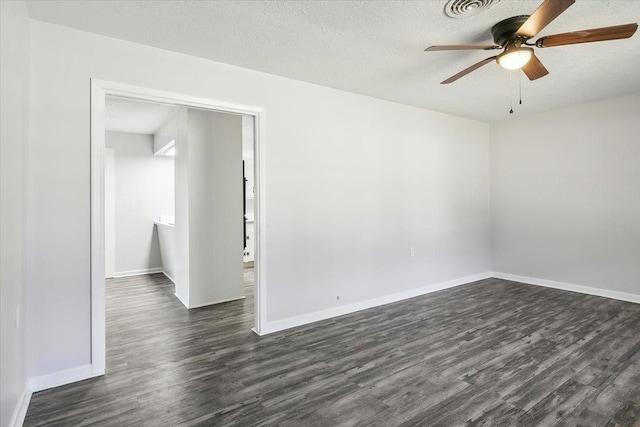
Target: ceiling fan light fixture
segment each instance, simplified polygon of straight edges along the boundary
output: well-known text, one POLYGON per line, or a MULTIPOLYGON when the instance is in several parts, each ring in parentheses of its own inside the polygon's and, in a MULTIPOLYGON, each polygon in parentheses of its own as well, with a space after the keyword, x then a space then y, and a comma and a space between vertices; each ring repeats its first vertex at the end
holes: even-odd
POLYGON ((508 70, 515 70, 520 69, 527 64, 533 55, 533 49, 525 47, 518 47, 505 50, 502 54, 498 55, 496 59, 499 65, 508 70))

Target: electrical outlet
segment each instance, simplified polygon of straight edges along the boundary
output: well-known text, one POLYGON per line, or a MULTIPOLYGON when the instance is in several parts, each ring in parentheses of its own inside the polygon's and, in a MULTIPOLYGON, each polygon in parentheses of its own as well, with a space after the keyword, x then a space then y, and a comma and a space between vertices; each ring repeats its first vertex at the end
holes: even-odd
POLYGON ((20 325, 20 306, 18 305, 15 310, 15 328, 18 329, 19 329, 20 325))
POLYGON ((412 247, 410 249, 410 256, 413 257, 415 256, 415 249, 416 248, 412 247))

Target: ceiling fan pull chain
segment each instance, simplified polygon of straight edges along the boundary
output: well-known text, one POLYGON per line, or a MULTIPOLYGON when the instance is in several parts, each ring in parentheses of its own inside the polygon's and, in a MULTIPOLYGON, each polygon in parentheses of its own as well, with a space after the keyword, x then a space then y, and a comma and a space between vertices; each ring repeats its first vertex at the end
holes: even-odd
POLYGON ((522 105, 522 84, 521 86, 522 78, 522 74, 521 70, 522 69, 518 70, 519 88, 519 104, 522 105))
POLYGON ((509 76, 509 95, 510 105, 510 109, 509 113, 512 114, 513 114, 513 105, 512 86, 512 71, 510 71, 508 72, 509 76))

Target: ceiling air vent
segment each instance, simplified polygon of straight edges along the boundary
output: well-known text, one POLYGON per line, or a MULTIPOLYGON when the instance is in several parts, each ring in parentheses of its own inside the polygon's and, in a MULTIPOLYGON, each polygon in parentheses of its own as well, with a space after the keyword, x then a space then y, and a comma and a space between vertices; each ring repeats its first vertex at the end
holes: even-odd
POLYGON ((463 18, 478 14, 488 9, 493 5, 498 3, 501 0, 449 0, 445 6, 445 13, 452 18, 463 18))

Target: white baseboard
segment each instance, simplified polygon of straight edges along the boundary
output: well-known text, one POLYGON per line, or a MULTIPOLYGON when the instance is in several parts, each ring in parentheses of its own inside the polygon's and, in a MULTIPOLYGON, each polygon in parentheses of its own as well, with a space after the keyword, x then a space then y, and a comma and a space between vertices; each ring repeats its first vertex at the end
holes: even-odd
POLYGON ((450 288, 493 277, 491 272, 486 272, 478 274, 409 290, 364 301, 324 310, 303 315, 266 323, 259 333, 261 336, 291 328, 363 310, 415 297, 450 288))
POLYGON ((245 298, 245 296, 244 296, 222 300, 195 305, 190 305, 190 303, 186 301, 184 301, 177 293, 173 293, 176 297, 187 309, 191 309, 203 307, 211 305, 240 300, 245 298))
POLYGON ((9 427, 22 427, 24 422, 30 401, 31 400, 32 392, 27 390, 22 395, 20 399, 17 403, 15 408, 11 419, 9 423, 9 427))
POLYGON ((36 392, 48 389, 91 378, 98 376, 103 375, 104 371, 95 372, 92 365, 87 365, 38 377, 29 378, 29 388, 31 392, 36 392))
POLYGON ((187 301, 183 300, 177 292, 174 292, 175 297, 185 306, 185 308, 189 309, 190 308, 188 303, 188 299, 187 301))
POLYGON ((153 268, 133 270, 128 271, 116 272, 114 274, 114 278, 120 278, 125 277, 142 275, 158 273, 163 273, 163 268, 161 267, 157 267, 159 268, 153 268))
POLYGON ((499 272, 493 272, 492 275, 496 278, 551 288, 575 292, 608 298, 640 304, 640 295, 584 286, 529 277, 499 272))
POLYGON ((245 295, 240 297, 232 298, 221 300, 217 300, 212 302, 208 302, 200 304, 190 306, 189 308, 191 309, 203 307, 211 305, 219 304, 229 302, 245 299, 245 295))
POLYGON ((175 284, 175 280, 168 274, 167 273, 166 271, 162 270, 162 272, 171 282, 175 284))

